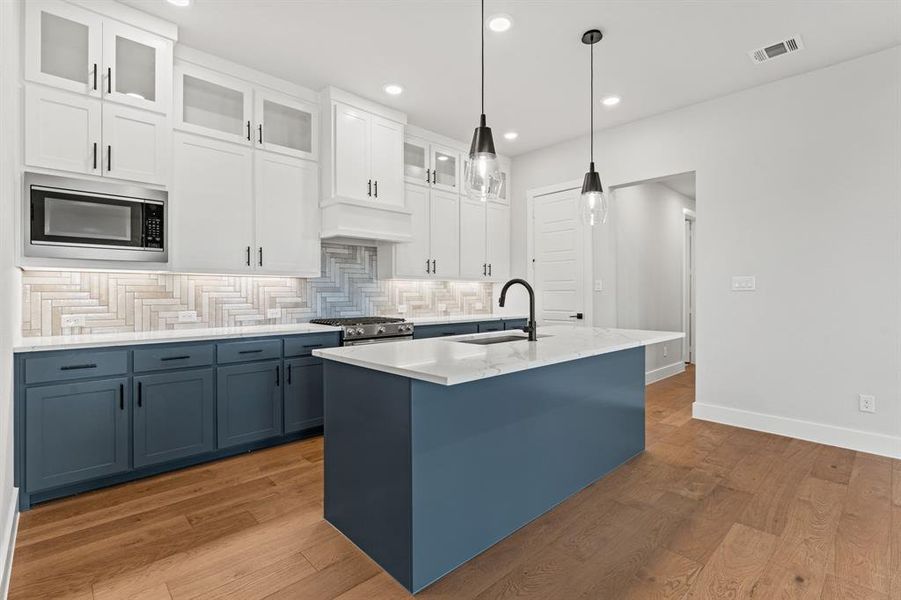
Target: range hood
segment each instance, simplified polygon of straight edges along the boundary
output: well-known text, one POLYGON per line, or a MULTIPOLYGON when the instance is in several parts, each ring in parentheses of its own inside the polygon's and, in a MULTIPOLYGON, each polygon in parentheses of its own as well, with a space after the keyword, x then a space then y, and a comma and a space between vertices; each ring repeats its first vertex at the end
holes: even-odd
POLYGON ((413 238, 412 212, 404 207, 373 203, 374 202, 343 199, 335 199, 321 202, 321 238, 361 243, 366 242, 411 242, 413 238))

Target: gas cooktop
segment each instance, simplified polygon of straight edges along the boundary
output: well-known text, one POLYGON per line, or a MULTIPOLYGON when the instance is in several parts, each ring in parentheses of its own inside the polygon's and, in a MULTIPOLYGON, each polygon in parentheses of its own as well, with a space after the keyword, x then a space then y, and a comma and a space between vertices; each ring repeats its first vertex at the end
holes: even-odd
POLYGON ((338 327, 359 326, 377 324, 400 323, 405 321, 401 318, 379 317, 344 317, 340 318, 328 318, 314 319, 310 321, 312 323, 338 327))

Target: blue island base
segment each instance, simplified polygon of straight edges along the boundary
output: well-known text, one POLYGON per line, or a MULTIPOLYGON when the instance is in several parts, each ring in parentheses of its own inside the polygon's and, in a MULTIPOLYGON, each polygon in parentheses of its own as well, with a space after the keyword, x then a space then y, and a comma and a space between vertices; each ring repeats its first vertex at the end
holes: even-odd
POLYGON ((325 518, 411 592, 419 591, 601 477, 644 449, 644 347, 640 347, 451 386, 438 385, 328 360, 324 360, 325 417, 325 518))

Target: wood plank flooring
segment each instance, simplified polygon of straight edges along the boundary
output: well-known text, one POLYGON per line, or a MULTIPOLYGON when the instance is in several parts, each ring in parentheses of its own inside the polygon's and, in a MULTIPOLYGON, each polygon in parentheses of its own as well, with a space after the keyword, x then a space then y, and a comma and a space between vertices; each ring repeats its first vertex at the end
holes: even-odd
MULTIPOLYGON (((692 370, 647 388, 647 451, 417 595, 427 599, 742 599, 901 600, 901 461, 694 420, 690 417, 695 384, 692 370)), ((389 600, 410 595, 322 519, 322 439, 315 438, 42 505, 21 515, 10 593, 12 600, 49 598, 86 600, 289 599, 389 600)))

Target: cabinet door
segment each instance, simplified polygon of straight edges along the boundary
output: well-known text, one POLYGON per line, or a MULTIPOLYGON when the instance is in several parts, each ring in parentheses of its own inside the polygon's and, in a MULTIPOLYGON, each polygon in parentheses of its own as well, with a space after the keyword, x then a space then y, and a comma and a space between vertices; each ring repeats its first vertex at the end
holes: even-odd
POLYGON ((371 174, 373 181, 373 198, 381 203, 399 206, 404 206, 404 168, 403 164, 404 142, 404 133, 402 124, 375 116, 371 117, 371 174))
POLYGON ((110 19, 103 21, 103 94, 106 99, 143 109, 167 114, 171 111, 172 97, 171 87, 172 77, 172 41, 110 19))
POLYGON ((101 84, 100 61, 102 46, 102 20, 99 15, 65 2, 51 0, 43 1, 34 0, 25 4, 25 78, 30 81, 49 85, 74 92, 99 97, 101 84))
POLYGON ((426 277, 431 274, 430 235, 430 193, 428 188, 420 185, 412 184, 407 184, 405 190, 406 202, 405 207, 411 211, 413 241, 394 244, 394 277, 426 277))
POLYGON ((460 278, 476 280, 487 278, 486 241, 486 203, 468 198, 463 196, 460 203, 460 238, 459 242, 460 258, 460 278))
POLYGON ((508 206, 495 204, 489 202, 487 208, 487 260, 489 268, 488 276, 496 280, 505 280, 509 278, 510 272, 510 210, 508 206))
POLYGON ((252 143, 252 108, 253 88, 244 82, 186 63, 175 68, 175 127, 185 131, 214 137, 228 141, 248 144, 252 143))
POLYGON ((133 439, 134 465, 137 468, 213 451, 214 416, 213 369, 196 369, 191 370, 134 377, 134 435, 133 439))
POLYGON ((129 471, 129 413, 130 403, 127 377, 111 379, 31 388, 26 390, 25 405, 26 491, 33 492, 129 471))
POLYGON ((431 159, 432 181, 433 187, 447 191, 458 192, 460 187, 460 153, 455 150, 433 144, 431 147, 431 159))
POLYGON ((255 259, 256 270, 268 273, 304 277, 318 277, 321 272, 321 248, 319 229, 318 165, 305 160, 264 152, 256 152, 254 170, 256 241, 257 247, 255 259))
POLYGON ((25 164, 32 166, 89 174, 100 175, 101 131, 101 100, 33 85, 27 85, 25 92, 25 164))
POLYGON ((443 279, 459 277, 460 272, 459 263, 460 256, 459 251, 459 196, 455 193, 450 193, 432 189, 430 207, 430 253, 433 261, 433 275, 443 279))
POLYGON ((497 202, 507 205, 510 205, 510 176, 509 178, 510 169, 509 164, 504 161, 500 161, 501 181, 499 188, 497 202))
POLYGON ((169 135, 166 118, 162 115, 128 107, 111 104, 105 104, 103 108, 103 139, 102 168, 103 176, 147 183, 166 184, 169 135))
POLYGON ((284 399, 285 433, 290 433, 322 425, 323 421, 323 385, 322 364, 321 360, 309 358, 299 358, 285 361, 285 395, 284 399))
POLYGON ((420 138, 410 137, 405 139, 403 156, 404 166, 404 176, 407 183, 423 185, 430 185, 431 181, 430 150, 430 146, 428 142, 420 138))
POLYGON ((175 136, 173 189, 170 195, 171 248, 174 266, 184 272, 246 273, 250 271, 251 255, 253 251, 252 148, 188 134, 180 133, 175 136))
POLYGON ((258 90, 255 93, 256 143, 259 148, 300 158, 318 160, 319 109, 315 105, 273 92, 258 90))
POLYGON ((265 361, 256 363, 240 364, 218 368, 217 381, 217 398, 218 448, 224 448, 281 435, 282 429, 281 361, 265 361))
POLYGON ((367 200, 372 198, 370 167, 370 114, 340 103, 333 103, 334 116, 333 181, 335 196, 347 199, 367 200))

